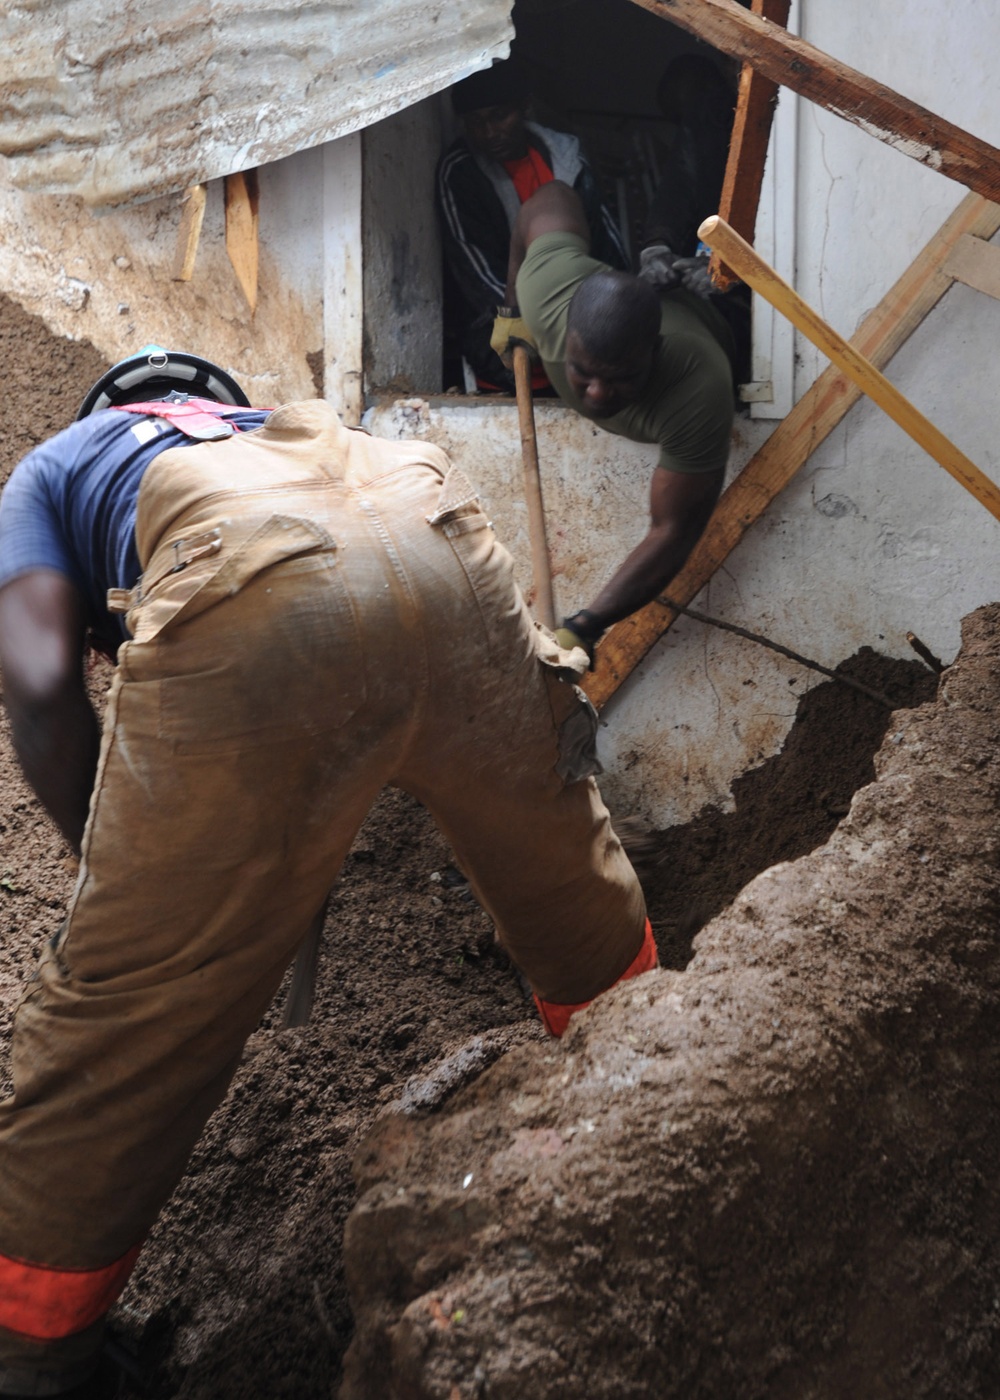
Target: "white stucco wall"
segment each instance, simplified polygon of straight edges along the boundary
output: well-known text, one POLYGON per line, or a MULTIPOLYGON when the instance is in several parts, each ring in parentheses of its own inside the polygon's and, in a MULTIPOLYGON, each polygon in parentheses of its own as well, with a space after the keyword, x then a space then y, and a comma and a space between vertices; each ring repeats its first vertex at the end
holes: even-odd
POLYGON ((190 349, 215 360, 238 376, 255 403, 268 404, 316 393, 307 355, 323 348, 323 152, 317 148, 260 168, 260 268, 258 305, 252 317, 224 248, 223 181, 209 184, 205 217, 192 278, 187 283, 171 280, 182 208, 180 196, 165 196, 131 208, 97 215, 77 198, 30 194, 0 182, 0 290, 43 318, 55 334, 92 342, 111 363, 150 342, 190 349))
MULTIPOLYGON (((909 627, 946 659, 957 651, 959 618, 969 609, 999 595, 1000 525, 875 406, 863 399, 811 459, 771 516, 769 530, 781 519, 799 538, 798 559, 823 559, 836 586, 812 606, 835 635, 883 632, 901 654, 897 638, 909 627)), ((876 304, 963 196, 965 190, 804 101, 799 104, 796 252, 796 288, 837 328, 846 334, 876 304)), ((989 57, 1000 40, 1000 10, 963 0, 949 8, 947 20, 929 0, 873 6, 853 2, 845 6, 803 5, 800 24, 806 39, 984 139, 1000 145, 1000 113, 990 90, 989 57)), ((956 285, 892 362, 887 376, 994 481, 1000 478, 995 350, 1000 334, 1000 302, 956 285)), ((803 392, 826 362, 810 343, 796 336, 796 393, 803 392)), ((746 553, 768 585, 778 582, 757 544, 746 553)), ((796 576, 793 597, 809 596, 810 583, 796 576)))

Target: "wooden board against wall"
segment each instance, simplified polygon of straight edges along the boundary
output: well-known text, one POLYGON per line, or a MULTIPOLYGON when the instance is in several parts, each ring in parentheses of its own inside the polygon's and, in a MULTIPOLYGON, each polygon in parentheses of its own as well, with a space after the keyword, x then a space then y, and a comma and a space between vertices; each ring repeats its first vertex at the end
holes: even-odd
POLYGON ((181 216, 178 232, 172 276, 172 280, 189 281, 192 276, 198 248, 207 200, 207 185, 197 184, 186 190, 181 202, 181 216))
MULTIPOLYGON (((669 585, 670 597, 684 607, 694 599, 776 497, 861 396, 861 390, 833 365, 822 373, 723 494, 702 537, 682 569, 669 585)), ((889 292, 859 326, 851 343, 878 367, 883 369, 956 280, 947 269, 953 251, 967 235, 984 241, 1000 230, 1000 206, 970 194, 965 198, 889 292)), ((612 628, 597 649, 595 668, 582 683, 593 703, 601 709, 679 615, 672 609, 654 601, 612 628)))
POLYGON ((259 184, 256 170, 231 174, 225 178, 225 240, 227 253, 252 314, 256 310, 258 291, 259 254, 259 184))

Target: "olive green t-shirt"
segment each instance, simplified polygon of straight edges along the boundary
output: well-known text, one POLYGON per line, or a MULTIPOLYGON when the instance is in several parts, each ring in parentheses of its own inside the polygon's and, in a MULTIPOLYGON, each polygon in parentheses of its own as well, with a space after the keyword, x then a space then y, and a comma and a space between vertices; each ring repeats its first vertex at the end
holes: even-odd
POLYGON ((718 336, 729 335, 723 319, 702 298, 682 290, 661 294, 661 326, 651 377, 640 399, 610 418, 595 418, 571 389, 564 369, 567 314, 572 295, 583 280, 606 266, 589 255, 585 241, 577 235, 557 232, 542 235, 532 242, 517 278, 518 307, 534 336, 548 377, 563 402, 609 431, 638 442, 657 443, 660 448, 659 466, 668 470, 689 473, 721 469, 726 463, 734 411, 733 380, 729 358, 718 336))

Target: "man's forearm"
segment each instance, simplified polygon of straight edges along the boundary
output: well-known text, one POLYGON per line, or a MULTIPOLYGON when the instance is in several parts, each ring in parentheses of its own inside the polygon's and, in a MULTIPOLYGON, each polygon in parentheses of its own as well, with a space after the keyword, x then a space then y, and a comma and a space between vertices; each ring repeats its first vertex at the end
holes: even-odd
POLYGON ((683 565, 697 538, 669 529, 650 531, 629 555, 586 609, 606 628, 637 610, 657 597, 683 565))
POLYGON ((20 709, 8 699, 14 747, 28 782, 75 852, 79 854, 96 773, 100 744, 100 731, 94 711, 82 687, 67 690, 47 703, 20 709))
POLYGON ((724 473, 721 468, 709 473, 692 474, 672 472, 657 467, 651 484, 650 529, 642 541, 628 556, 609 581, 584 611, 580 629, 574 626, 573 617, 566 620, 567 628, 592 643, 612 624, 633 613, 659 596, 682 567, 705 529, 721 489, 724 473))

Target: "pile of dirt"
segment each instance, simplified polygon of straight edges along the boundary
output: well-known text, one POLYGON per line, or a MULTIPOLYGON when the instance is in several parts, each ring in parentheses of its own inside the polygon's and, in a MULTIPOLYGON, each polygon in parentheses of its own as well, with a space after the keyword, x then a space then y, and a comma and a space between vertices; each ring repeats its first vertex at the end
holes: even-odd
MULTIPOLYGON (((839 683, 824 683, 807 692, 798 703, 794 724, 780 753, 735 780, 731 789, 736 809, 730 813, 708 806, 689 823, 657 834, 640 867, 663 967, 681 969, 689 962, 694 934, 725 908, 758 872, 781 861, 793 860, 824 843, 848 811, 853 793, 875 779, 874 757, 890 722, 893 711, 857 690, 839 683)), ((932 700, 937 690, 937 676, 921 663, 886 658, 866 647, 836 668, 839 673, 886 697, 895 708, 910 708, 932 700)))
POLYGON ((382 1117, 355 1164, 364 1196, 348 1222, 345 1250, 357 1326, 341 1399, 452 1400, 690 1400, 694 1397, 950 1400, 995 1394, 1000 1370, 1000 1179, 1000 832, 1000 604, 966 618, 961 658, 946 674, 938 703, 898 713, 877 761, 877 781, 860 791, 834 836, 818 852, 762 872, 700 936, 685 972, 655 971, 613 990, 574 1020, 562 1043, 519 1047, 432 1115, 401 1109, 382 1117))
POLYGON ((9 298, 0 295, 0 356, 4 377, 3 432, 0 436, 0 484, 5 481, 13 467, 32 447, 69 424, 74 418, 87 391, 109 366, 93 345, 60 339, 52 335, 40 319, 30 314, 9 298))
MULTIPOLYGON (((185 1177, 154 1230, 115 1317, 122 1340, 140 1352, 154 1400, 230 1400, 287 1395, 303 1400, 327 1400, 339 1380, 352 1325, 342 1254, 343 1224, 357 1197, 350 1164, 377 1115, 393 1102, 439 1102, 513 1046, 542 1039, 530 1001, 426 813, 405 795, 389 792, 378 801, 351 852, 327 919, 314 1016, 303 1030, 280 1030, 281 997, 250 1042, 230 1095, 214 1115, 185 1177)), ((888 712, 831 682, 806 695, 784 753, 740 780, 735 813, 704 812, 691 826, 656 835, 643 878, 666 961, 683 967, 694 926, 719 911, 755 873, 827 840, 856 788, 869 780, 888 712)), ((64 916, 74 876, 69 854, 20 776, 0 709, 0 897, 4 934, 0 949, 0 1033, 6 1050, 17 991, 64 916)), ((87 387, 106 367, 92 347, 53 338, 42 323, 0 297, 0 338, 10 389, 0 450, 0 482, 27 449, 71 420, 87 387)), ((927 699, 935 681, 923 668, 864 654, 844 665, 903 705, 927 699)), ((111 672, 100 663, 90 676, 97 703, 111 672)))

